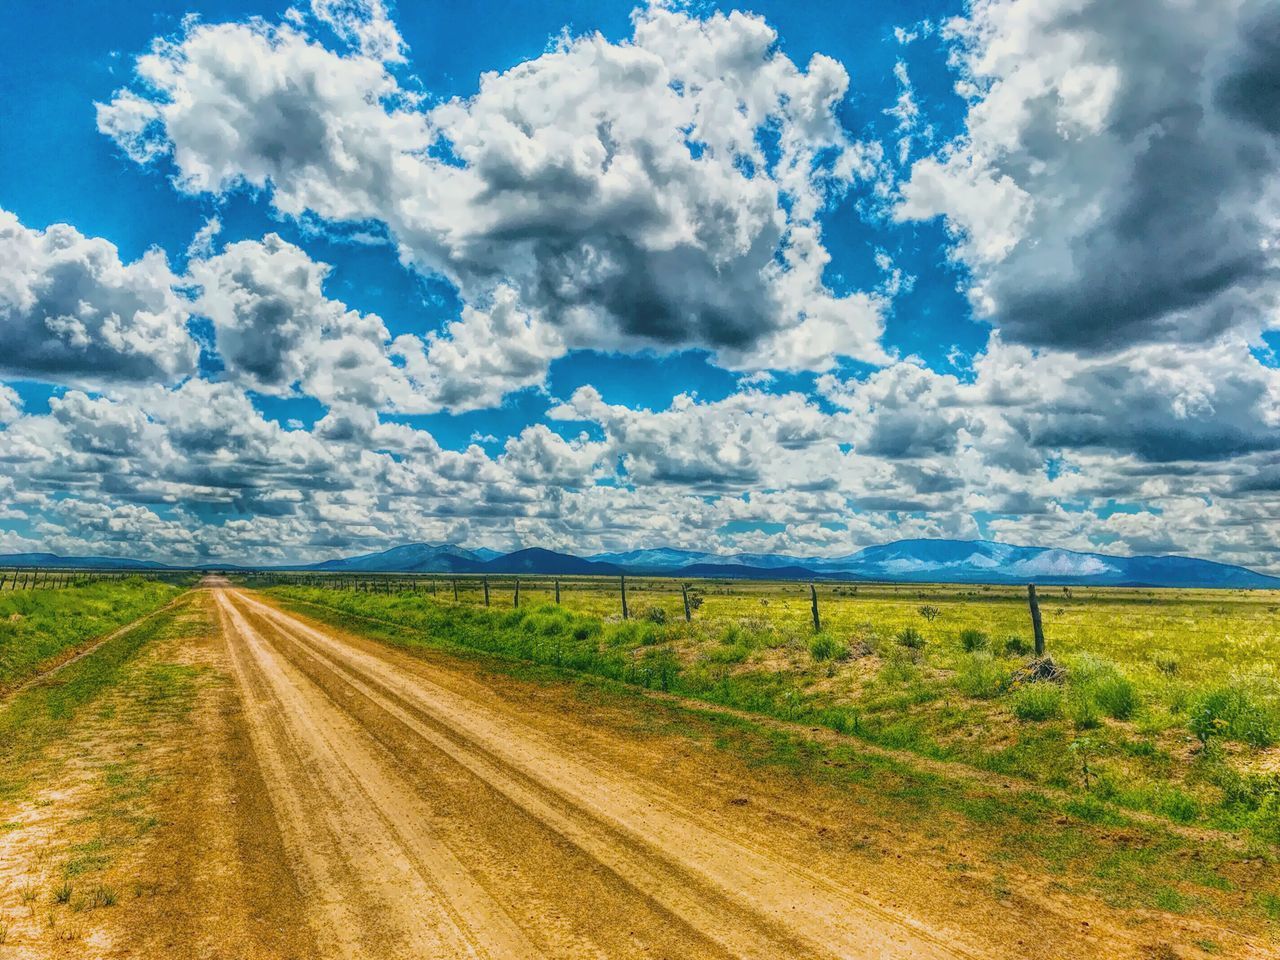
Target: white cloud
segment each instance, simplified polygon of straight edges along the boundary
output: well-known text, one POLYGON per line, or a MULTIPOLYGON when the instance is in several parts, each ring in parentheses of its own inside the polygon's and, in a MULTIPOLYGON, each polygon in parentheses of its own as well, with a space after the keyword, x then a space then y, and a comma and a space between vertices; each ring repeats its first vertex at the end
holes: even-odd
MULTIPOLYGON (((614 44, 597 35, 565 40, 559 48, 501 74, 485 74, 476 95, 420 112, 375 54, 326 50, 293 25, 193 24, 177 42, 160 42, 137 63, 142 92, 122 91, 99 109, 99 127, 142 163, 169 153, 183 190, 218 194, 244 184, 270 191, 271 202, 286 215, 387 223, 407 262, 452 279, 468 303, 484 311, 503 286, 517 290, 523 310, 560 330, 567 347, 708 346, 733 365, 826 369, 836 354, 879 362, 883 302, 866 294, 836 295, 821 279, 827 257, 816 216, 826 200, 877 172, 878 148, 851 141, 835 115, 849 81, 839 63, 817 54, 803 70, 776 49, 776 33, 759 18, 737 13, 700 18, 658 4, 636 13, 633 41, 614 44), (761 147, 766 131, 777 146, 761 147)), ((345 23, 325 4, 331 24, 345 23)))
POLYGON ((1154 3, 1116 3, 1109 0, 970 0, 967 16, 947 24, 960 72, 959 90, 969 99, 966 132, 936 156, 917 161, 895 212, 901 220, 945 216, 956 238, 956 254, 972 271, 971 297, 978 313, 994 322, 1009 340, 1090 350, 1113 350, 1137 340, 1206 340, 1234 327, 1249 335, 1276 323, 1280 186, 1274 93, 1280 67, 1265 46, 1280 28, 1278 7, 1260 0, 1160 0, 1154 3))
POLYGON ((20 397, 14 389, 4 384, 0 384, 0 426, 13 422, 21 415, 23 405, 20 397))
POLYGON ((67 224, 55 224, 42 231, 24 227, 13 214, 0 210, 0 372, 60 383, 94 385, 128 382, 173 382, 194 371, 198 350, 186 329, 186 305, 172 289, 175 279, 162 252, 153 248, 133 263, 123 263, 115 246, 104 239, 86 237, 67 224))

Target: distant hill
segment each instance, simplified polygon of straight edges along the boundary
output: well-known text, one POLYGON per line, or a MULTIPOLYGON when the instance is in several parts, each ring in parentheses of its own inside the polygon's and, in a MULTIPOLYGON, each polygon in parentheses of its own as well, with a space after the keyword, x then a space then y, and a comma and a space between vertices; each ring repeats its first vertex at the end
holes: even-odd
MULTIPOLYGON (((527 548, 503 555, 488 549, 470 549, 454 544, 412 543, 382 551, 307 565, 276 568, 333 572, 379 572, 489 574, 618 575, 622 573, 712 578, 968 583, 1033 583, 1069 585, 1280 589, 1280 579, 1237 566, 1182 556, 1124 557, 1051 548, 1018 546, 989 541, 912 539, 873 546, 843 557, 795 557, 779 554, 748 554, 722 555, 677 548, 649 548, 581 557, 539 548, 527 548)), ((164 568, 163 564, 119 558, 71 557, 35 553, 0 556, 0 567, 164 568)), ((204 564, 210 568, 227 569, 226 564, 204 564)))
POLYGON ((617 575, 625 572, 621 567, 608 563, 591 561, 567 554, 559 553, 539 548, 528 548, 495 558, 480 565, 475 572, 499 574, 514 574, 518 573, 572 575, 617 575))
POLYGON ((483 563, 497 555, 492 551, 474 551, 452 544, 412 543, 379 552, 331 560, 298 568, 321 571, 372 572, 388 571, 426 573, 469 572, 473 564, 483 563))
POLYGON ((49 553, 22 553, 18 554, 0 555, 0 567, 62 568, 75 569, 166 569, 167 565, 153 561, 147 561, 125 558, 94 556, 73 556, 67 557, 49 553))

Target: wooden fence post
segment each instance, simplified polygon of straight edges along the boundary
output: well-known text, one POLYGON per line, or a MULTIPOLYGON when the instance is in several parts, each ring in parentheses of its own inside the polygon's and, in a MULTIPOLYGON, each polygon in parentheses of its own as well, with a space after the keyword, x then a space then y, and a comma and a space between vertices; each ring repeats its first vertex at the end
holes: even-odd
POLYGON ((1036 586, 1031 582, 1028 586, 1028 599, 1033 629, 1035 654, 1037 658, 1043 658, 1045 651, 1045 642, 1043 632, 1041 615, 1036 594, 1036 586))
POLYGON ((561 601, 560 586, 560 582, 558 578, 554 581, 555 599, 555 604, 560 605, 561 601))
POLYGON ((686 622, 691 622, 691 611, 687 588, 687 584, 681 584, 684 612, 686 622))
POLYGON ((455 577, 452 582, 453 592, 453 597, 456 603, 459 599, 458 592, 458 587, 457 580, 455 577))
POLYGON ((490 591, 487 576, 483 578, 484 602, 486 607, 490 607, 490 591))
POLYGON ((519 605, 520 587, 520 582, 518 577, 515 578, 514 586, 513 607, 518 609, 519 605))
POLYGON ((813 624, 815 632, 820 632, 821 628, 818 599, 815 585, 811 582, 810 586, 811 592, 811 608, 813 624))
POLYGON ((627 600, 625 575, 621 575, 620 580, 621 598, 622 616, 624 620, 629 619, 629 613, 627 600))

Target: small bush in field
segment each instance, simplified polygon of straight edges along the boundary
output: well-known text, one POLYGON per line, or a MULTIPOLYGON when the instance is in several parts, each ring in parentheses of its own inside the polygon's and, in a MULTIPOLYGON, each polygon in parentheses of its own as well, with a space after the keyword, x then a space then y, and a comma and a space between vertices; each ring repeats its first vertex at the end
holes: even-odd
POLYGON ((989 644, 989 636, 981 630, 970 628, 961 632, 960 637, 961 648, 965 651, 971 653, 980 650, 984 650, 988 648, 989 644))
POLYGON ((909 649, 916 650, 923 649, 926 642, 924 636, 915 627, 906 627, 897 634, 895 638, 899 644, 909 649))
POLYGON ((988 653, 978 650, 971 655, 957 675, 956 682, 959 689, 968 696, 977 699, 994 699, 1007 689, 1010 679, 1009 673, 988 653))
POLYGON ((1067 714, 1075 729, 1083 731, 1097 728, 1101 723, 1101 717, 1098 706, 1090 696, 1074 696, 1067 699, 1067 714))
POLYGON ((925 620, 931 623, 940 615, 941 611, 937 606, 931 605, 923 605, 917 609, 919 613, 925 620))
POLYGON ((1161 673, 1167 676, 1173 676, 1178 673, 1180 665, 1179 659, 1170 654, 1164 653, 1158 653, 1153 656, 1152 662, 1156 669, 1161 673))
POLYGON ((1280 717, 1275 708, 1262 703, 1244 685, 1233 683, 1203 691, 1193 701, 1190 707, 1188 724, 1193 733, 1203 742, 1207 743, 1211 737, 1219 736, 1261 747, 1271 746, 1280 736, 1280 717))
POLYGON ((664 608, 653 606, 646 609, 643 615, 644 619, 651 623, 662 625, 667 622, 667 614, 664 608))
POLYGON ((1122 720, 1129 720, 1138 707, 1138 695, 1133 683, 1117 672, 1100 677, 1090 684, 1090 692, 1093 699, 1105 713, 1115 719, 1122 720))
POLYGON ((1062 711, 1062 693, 1056 685, 1045 683, 1030 683, 1018 688, 1012 697, 1011 710, 1018 719, 1028 721, 1044 721, 1058 717, 1062 711))
POLYGON ((1002 642, 1003 651, 1006 655, 1013 656, 1023 656, 1032 652, 1033 647, 1026 639, 1019 635, 1013 634, 1006 637, 1002 642))
POLYGON ((816 662, 821 662, 847 659, 849 655, 849 650, 848 646, 833 636, 824 632, 814 636, 809 645, 811 655, 816 662))

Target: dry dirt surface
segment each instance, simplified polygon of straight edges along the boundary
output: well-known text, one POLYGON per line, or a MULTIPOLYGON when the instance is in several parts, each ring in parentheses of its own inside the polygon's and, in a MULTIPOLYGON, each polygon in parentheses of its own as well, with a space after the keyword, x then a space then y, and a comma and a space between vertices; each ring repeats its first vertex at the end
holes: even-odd
POLYGON ((679 794, 659 784, 635 780, 571 742, 553 741, 491 697, 468 696, 426 664, 351 645, 243 592, 222 589, 215 594, 268 792, 319 943, 334 957, 802 957, 946 958, 979 955, 956 940, 852 893, 847 883, 791 859, 764 834, 735 835, 706 814, 706 799, 692 783, 679 794))
MULTIPOLYGON (((134 854, 113 867, 122 902, 60 921, 77 925, 75 941, 31 938, 13 956, 225 960, 308 958, 738 958, 1149 958, 1202 956, 1169 946, 1212 934, 1225 956, 1264 957, 1267 949, 1216 930, 1171 929, 1168 915, 1139 918, 1073 900, 1029 878, 1009 878, 1016 891, 998 899, 964 869, 964 844, 865 814, 838 790, 750 766, 706 737, 644 727, 643 705, 584 700, 571 685, 520 680, 431 650, 414 656, 281 609, 260 595, 215 582, 189 596, 200 630, 149 656, 179 657, 199 670, 198 694, 185 722, 162 731, 167 749, 151 776, 158 785, 147 798, 160 825, 134 854)), ((100 727, 97 740, 134 737, 126 727, 100 727)), ((15 950, 0 943, 0 960, 15 950)))

